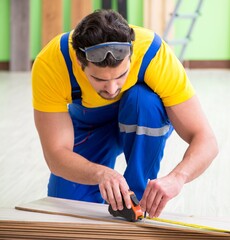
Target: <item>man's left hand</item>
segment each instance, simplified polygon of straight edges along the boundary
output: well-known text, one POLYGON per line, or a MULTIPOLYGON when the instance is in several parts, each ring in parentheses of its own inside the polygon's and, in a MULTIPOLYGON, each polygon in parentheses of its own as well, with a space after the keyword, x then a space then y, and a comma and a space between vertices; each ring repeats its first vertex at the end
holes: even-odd
POLYGON ((181 179, 176 177, 176 176, 169 175, 158 179, 151 180, 149 181, 142 198, 140 202, 141 207, 143 212, 147 212, 148 213, 150 218, 154 217, 158 217, 164 208, 168 201, 177 195, 178 195, 182 188, 184 184, 184 183, 181 179))

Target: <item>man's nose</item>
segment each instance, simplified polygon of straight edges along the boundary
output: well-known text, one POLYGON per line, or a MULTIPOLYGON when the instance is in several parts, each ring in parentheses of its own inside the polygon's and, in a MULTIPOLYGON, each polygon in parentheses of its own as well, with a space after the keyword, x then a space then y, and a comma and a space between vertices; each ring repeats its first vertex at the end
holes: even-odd
POLYGON ((116 93, 118 88, 117 83, 115 80, 113 80, 109 81, 106 85, 106 90, 110 95, 111 93, 111 95, 116 93))

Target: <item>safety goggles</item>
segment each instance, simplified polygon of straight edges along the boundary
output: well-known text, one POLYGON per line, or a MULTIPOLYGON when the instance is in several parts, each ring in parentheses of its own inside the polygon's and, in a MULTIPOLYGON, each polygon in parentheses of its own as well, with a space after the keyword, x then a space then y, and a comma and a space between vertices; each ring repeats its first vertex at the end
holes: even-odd
POLYGON ((103 43, 88 47, 84 48, 78 48, 85 53, 86 57, 87 60, 91 62, 102 62, 106 57, 108 53, 111 53, 113 57, 117 60, 123 60, 126 56, 130 55, 130 48, 132 44, 129 42, 105 42, 107 43, 103 43))

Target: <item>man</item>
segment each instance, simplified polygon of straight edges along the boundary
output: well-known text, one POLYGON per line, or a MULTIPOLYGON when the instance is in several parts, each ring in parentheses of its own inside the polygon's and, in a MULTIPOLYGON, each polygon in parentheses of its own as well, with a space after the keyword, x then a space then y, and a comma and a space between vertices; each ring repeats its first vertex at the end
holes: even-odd
POLYGON ((77 27, 72 32, 60 35, 53 39, 39 54, 33 66, 32 76, 33 80, 33 101, 35 122, 40 138, 45 158, 51 172, 48 188, 48 196, 102 203, 106 201, 111 204, 114 210, 123 209, 122 196, 127 207, 130 208, 129 188, 135 192, 140 201, 143 211, 147 211, 151 217, 159 215, 168 201, 180 192, 184 184, 199 176, 210 164, 218 152, 216 140, 207 120, 202 111, 197 98, 182 66, 166 44, 158 35, 147 29, 129 25, 119 14, 111 10, 99 10, 85 17, 77 27), (188 143, 188 147, 181 161, 167 176, 157 179, 157 175, 163 155, 165 144, 173 129, 188 143), (123 176, 113 169, 116 157, 124 151, 127 167, 123 176))

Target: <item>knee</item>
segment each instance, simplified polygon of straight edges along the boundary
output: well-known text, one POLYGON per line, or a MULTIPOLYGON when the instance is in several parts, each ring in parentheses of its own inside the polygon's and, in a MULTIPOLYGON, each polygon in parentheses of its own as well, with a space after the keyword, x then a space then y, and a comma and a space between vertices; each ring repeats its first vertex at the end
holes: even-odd
POLYGON ((168 119, 165 109, 161 100, 159 96, 150 89, 147 85, 143 84, 136 84, 124 94, 120 102, 119 121, 120 122, 125 119, 129 121, 125 124, 140 124, 149 125, 149 124, 153 127, 159 126, 160 123, 164 125, 167 121, 168 123, 168 119))

